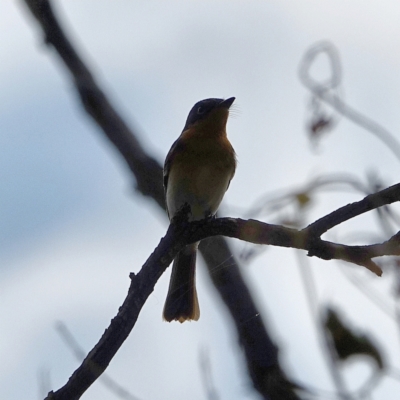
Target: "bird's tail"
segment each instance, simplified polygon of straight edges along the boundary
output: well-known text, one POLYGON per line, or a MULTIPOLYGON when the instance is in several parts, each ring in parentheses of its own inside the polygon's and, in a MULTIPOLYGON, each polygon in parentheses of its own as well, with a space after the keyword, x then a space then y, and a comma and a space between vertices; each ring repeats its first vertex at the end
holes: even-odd
POLYGON ((195 280, 196 257, 198 242, 185 247, 176 257, 173 264, 169 288, 163 312, 163 318, 169 322, 176 320, 182 323, 187 320, 198 320, 200 316, 199 306, 197 296, 195 280))

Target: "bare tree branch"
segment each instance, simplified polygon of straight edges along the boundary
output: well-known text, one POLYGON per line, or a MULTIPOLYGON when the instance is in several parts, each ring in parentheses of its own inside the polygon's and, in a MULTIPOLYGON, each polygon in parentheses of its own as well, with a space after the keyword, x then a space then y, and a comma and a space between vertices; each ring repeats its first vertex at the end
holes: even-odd
MULTIPOLYGON (((280 369, 278 362, 278 350, 270 338, 240 274, 236 261, 230 257, 231 253, 225 241, 219 237, 213 239, 210 246, 208 237, 219 235, 229 236, 254 243, 296 248, 306 250, 310 256, 316 256, 326 260, 339 259, 362 265, 379 275, 381 271, 371 258, 386 255, 400 255, 400 235, 395 235, 385 243, 366 246, 348 246, 324 241, 319 237, 332 227, 356 216, 381 206, 399 200, 400 185, 396 185, 369 196, 359 202, 347 205, 315 222, 301 231, 280 226, 266 224, 259 221, 224 218, 187 224, 182 227, 172 224, 157 248, 137 275, 131 274, 131 285, 124 303, 99 342, 88 355, 82 364, 73 374, 66 385, 56 392, 50 392, 47 399, 78 399, 105 369, 133 328, 143 305, 153 290, 157 281, 181 248, 188 243, 204 239, 201 249, 210 269, 229 259, 229 268, 221 268, 211 276, 235 321, 241 343, 245 352, 250 373, 255 387, 267 399, 296 399, 291 386, 280 369)), ((123 157, 136 179, 138 191, 152 198, 164 209, 164 200, 162 182, 162 169, 158 162, 146 153, 138 140, 106 98, 90 72, 67 39, 53 13, 48 0, 24 0, 40 24, 45 34, 46 42, 55 48, 71 73, 82 102, 86 110, 101 128, 123 157)))
POLYGON ((362 200, 342 207, 328 215, 316 221, 308 226, 305 230, 315 236, 320 236, 328 230, 337 225, 350 219, 369 211, 380 207, 384 205, 392 204, 394 202, 399 201, 400 189, 400 184, 397 184, 390 187, 367 196, 362 200))
MULTIPOLYGON (((400 254, 400 234, 395 235, 385 243, 365 246, 349 246, 328 242, 312 235, 312 230, 307 228, 301 231, 281 226, 267 224, 259 221, 228 218, 208 219, 188 223, 184 218, 188 211, 184 209, 172 222, 165 236, 137 275, 131 274, 131 285, 124 303, 99 342, 88 355, 82 364, 73 374, 66 385, 57 391, 49 393, 47 400, 69 400, 78 399, 106 368, 111 360, 134 327, 141 309, 154 288, 156 282, 178 253, 186 245, 211 236, 223 235, 258 244, 265 244, 307 250, 311 255, 326 259, 338 259, 362 265, 379 275, 382 270, 370 259, 379 256, 400 254)), ((269 395, 271 399, 296 399, 291 390, 293 388, 278 368, 276 347, 270 342, 271 347, 266 355, 271 363, 263 365, 251 363, 256 356, 248 358, 250 374, 264 374, 265 378, 258 390, 269 395), (271 355, 275 353, 275 361, 271 355)), ((383 205, 400 200, 400 183, 367 197, 359 202, 350 204, 328 215, 321 219, 333 227, 343 222, 342 213, 347 209, 352 214, 357 215, 383 205), (372 204, 367 210, 364 203, 372 204)), ((241 330, 239 338, 254 339, 252 330, 241 330)), ((235 304, 240 312, 243 308, 236 293, 228 304, 235 304)), ((259 321, 258 313, 254 313, 252 320, 259 321)), ((257 346, 253 346, 253 351, 257 351, 257 346)))
POLYGON ((65 35, 53 12, 50 2, 46 0, 24 0, 43 29, 46 44, 50 45, 55 49, 70 72, 84 108, 102 130, 119 152, 136 178, 137 188, 142 194, 151 197, 164 209, 164 193, 162 185, 162 166, 145 152, 139 141, 109 101, 96 82, 94 78, 65 35))
MULTIPOLYGON (((82 349, 73 335, 66 325, 60 321, 56 323, 56 328, 61 337, 70 350, 74 353, 75 357, 81 362, 86 356, 86 352, 82 349)), ((104 372, 100 377, 99 381, 112 393, 118 398, 128 400, 139 400, 139 398, 131 394, 128 390, 123 387, 112 378, 104 372)))
MULTIPOLYGON (((65 64, 74 81, 84 108, 120 153, 136 178, 137 188, 141 193, 154 199, 160 207, 164 210, 164 197, 162 183, 162 168, 157 161, 146 153, 134 133, 125 123, 113 107, 97 84, 91 73, 68 40, 54 14, 49 0, 23 0, 29 8, 44 32, 46 43, 54 48, 65 64)), ((282 399, 282 390, 285 392, 286 399, 298 399, 290 389, 283 389, 274 395, 271 390, 272 385, 268 375, 273 371, 275 386, 280 382, 287 382, 285 377, 278 364, 278 349, 273 343, 248 289, 241 275, 238 264, 225 240, 221 238, 213 238, 211 246, 201 246, 202 253, 207 263, 207 267, 219 293, 226 304, 235 322, 240 342, 246 356, 254 386, 265 399, 282 399), (230 259, 230 268, 225 270, 223 280, 220 275, 214 277, 215 266, 214 261, 221 259, 230 259), (237 296, 240 292, 240 313, 237 307, 237 296), (254 315, 258 316, 254 324, 254 315), (236 293, 236 297, 230 294, 236 293)), ((87 380, 92 375, 91 369, 82 368, 87 373, 82 373, 83 385, 87 380)), ((107 365, 101 362, 100 372, 107 365)), ((75 397, 58 397, 71 399, 75 397)))

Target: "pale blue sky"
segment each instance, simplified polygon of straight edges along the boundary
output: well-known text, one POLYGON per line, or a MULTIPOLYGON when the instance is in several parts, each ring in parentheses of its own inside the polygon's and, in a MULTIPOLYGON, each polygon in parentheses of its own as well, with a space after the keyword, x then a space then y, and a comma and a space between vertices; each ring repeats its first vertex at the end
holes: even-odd
MULTIPOLYGON (((162 163, 169 148, 179 134, 192 105, 202 98, 235 96, 238 112, 229 120, 228 133, 239 157, 238 171, 228 191, 223 212, 232 216, 242 216, 263 194, 301 184, 322 173, 351 172, 364 179, 369 171, 376 170, 388 185, 398 182, 400 165, 382 143, 349 122, 341 120, 336 130, 326 136, 315 153, 304 129, 308 96, 298 79, 298 64, 305 51, 317 41, 330 40, 338 47, 343 67, 343 89, 346 100, 399 136, 400 69, 400 4, 396 1, 295 1, 155 1, 59 0, 57 9, 68 32, 101 84, 128 122, 138 126, 144 146, 162 163)), ((135 193, 134 182, 120 159, 81 109, 72 84, 56 55, 42 44, 41 33, 20 1, 0 3, 0 252, 0 359, 0 397, 11 400, 41 398, 38 376, 49 373, 51 390, 62 386, 78 364, 55 330, 56 321, 64 321, 86 351, 93 347, 124 299, 129 285, 128 272, 138 270, 164 234, 168 221, 153 204, 135 193)), ((170 273, 162 277, 141 313, 138 324, 109 367, 110 375, 142 400, 166 398, 202 400, 206 398, 199 365, 200 350, 208 351, 216 387, 222 399, 258 399, 250 389, 230 322, 200 264, 198 290, 202 315, 199 323, 167 324, 160 319, 170 273)), ((332 387, 307 306, 294 250, 270 249, 257 258, 243 271, 282 349, 282 360, 292 377, 312 386, 328 389, 332 387)), ((391 362, 400 368, 398 335, 394 323, 369 302, 344 278, 337 263, 311 260, 320 299, 344 306, 347 316, 364 329, 373 329, 377 340, 392 350, 391 362)), ((315 218, 361 196, 321 194, 311 218, 315 218)), ((333 232, 339 240, 354 232, 377 231, 372 218, 365 218, 333 232)), ((376 391, 374 399, 396 400, 400 384, 387 378, 376 391)), ((377 279, 367 272, 355 270, 384 296, 392 286, 388 278, 377 279)), ((346 375, 354 388, 370 373, 366 367, 354 364, 346 375)), ((84 399, 114 399, 98 382, 85 394, 84 399)), ((315 72, 325 74, 323 64, 315 72)))

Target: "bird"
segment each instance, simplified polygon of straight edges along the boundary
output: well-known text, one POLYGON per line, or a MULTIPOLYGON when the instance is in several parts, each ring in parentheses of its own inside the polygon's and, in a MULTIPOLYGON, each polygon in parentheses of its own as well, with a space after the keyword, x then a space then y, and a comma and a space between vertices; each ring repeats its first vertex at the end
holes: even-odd
MULTIPOLYGON (((182 132, 169 151, 164 164, 163 179, 167 212, 170 222, 185 205, 188 210, 188 221, 197 221, 206 218, 214 217, 225 193, 235 173, 237 163, 236 154, 227 137, 226 128, 230 108, 236 97, 231 97, 227 99, 209 98, 198 102, 194 105, 189 113, 182 132)), ((182 322, 200 319, 200 312, 195 281, 196 255, 199 242, 185 246, 174 259, 168 292, 163 311, 163 319, 169 322, 174 321, 182 322)))

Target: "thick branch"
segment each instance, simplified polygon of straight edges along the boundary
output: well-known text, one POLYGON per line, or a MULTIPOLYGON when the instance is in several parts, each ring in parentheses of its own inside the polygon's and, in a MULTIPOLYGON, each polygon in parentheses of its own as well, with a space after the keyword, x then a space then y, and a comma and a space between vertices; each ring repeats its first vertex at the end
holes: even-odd
POLYGON ((146 153, 140 143, 131 130, 108 100, 104 93, 97 84, 94 78, 65 35, 53 12, 50 2, 46 0, 24 0, 43 29, 46 43, 53 46, 67 67, 73 78, 82 103, 87 112, 99 126, 119 152, 136 178, 137 188, 141 193, 152 198, 164 209, 164 194, 162 184, 162 167, 157 161, 146 153))

